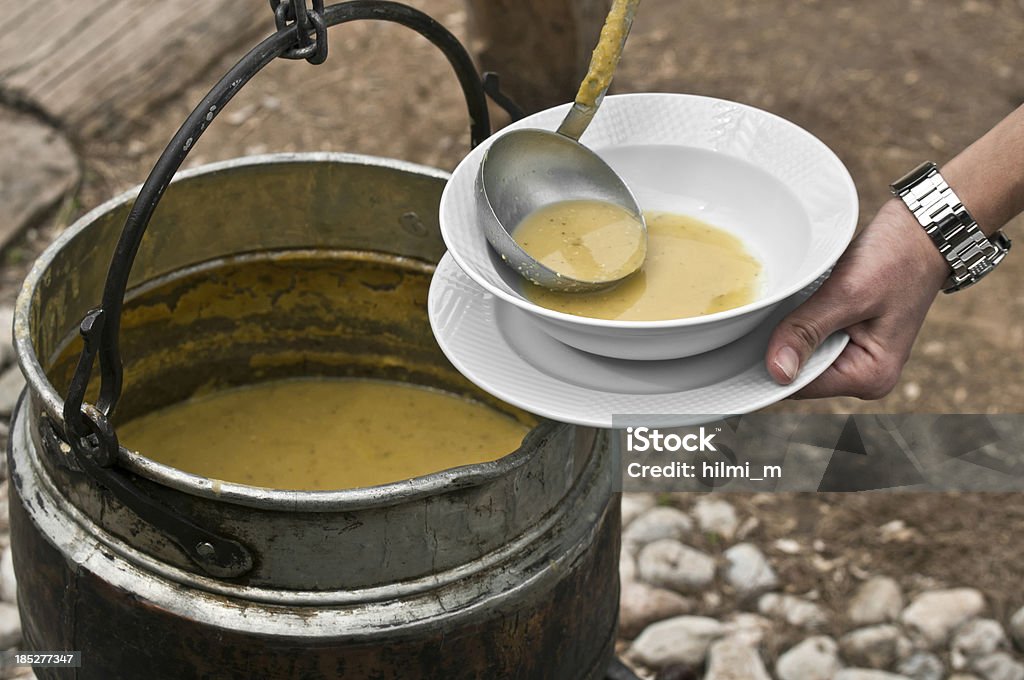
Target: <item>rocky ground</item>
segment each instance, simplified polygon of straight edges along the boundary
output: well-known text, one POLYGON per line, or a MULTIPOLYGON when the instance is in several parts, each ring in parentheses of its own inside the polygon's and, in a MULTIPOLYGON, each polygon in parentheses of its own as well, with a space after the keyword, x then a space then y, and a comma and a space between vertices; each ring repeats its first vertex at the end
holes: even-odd
MULTIPOLYGON (((662 680, 702 679, 707 680, 901 680, 1024 680, 1024 606, 1012 613, 975 586, 970 572, 939 579, 877 563, 868 554, 852 551, 841 535, 791 533, 773 539, 758 515, 739 511, 732 501, 716 496, 626 494, 623 498, 623 530, 620 569, 622 584, 619 650, 640 677, 662 680)), ((917 530, 900 519, 872 527, 878 546, 897 546, 914 541, 917 530)), ((766 508, 777 500, 771 495, 750 497, 753 508, 766 508)))

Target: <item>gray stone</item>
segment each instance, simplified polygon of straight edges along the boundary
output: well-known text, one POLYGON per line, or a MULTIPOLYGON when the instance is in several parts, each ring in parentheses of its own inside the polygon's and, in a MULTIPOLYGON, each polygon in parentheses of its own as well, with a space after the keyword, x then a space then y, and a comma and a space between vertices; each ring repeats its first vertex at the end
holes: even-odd
POLYGON ((839 671, 834 677, 834 680, 910 680, 905 676, 879 670, 873 669, 847 668, 839 671))
POLYGON ((0 600, 13 603, 17 603, 17 588, 16 579, 13 566, 12 551, 9 544, 3 551, 2 556, 0 556, 0 600))
POLYGON ((851 599, 848 609, 848 617, 853 624, 860 626, 887 622, 896 620, 904 607, 904 600, 902 591, 898 583, 894 579, 884 576, 876 576, 863 583, 851 599))
POLYGON ((693 513, 696 518, 701 531, 705 533, 714 533, 727 540, 731 540, 735 536, 739 522, 735 509, 728 501, 712 496, 703 496, 698 500, 693 509, 693 513))
POLYGON ((722 635, 723 627, 721 623, 711 618, 694 616, 680 616, 655 623, 647 627, 633 643, 629 651, 630 657, 649 667, 658 668, 672 664, 685 664, 691 666, 698 666, 704 663, 710 644, 722 635))
POLYGON ((654 586, 665 587, 684 593, 699 591, 709 585, 714 579, 716 565, 714 559, 707 554, 671 539, 661 539, 651 543, 641 550, 637 561, 638 573, 641 580, 654 586))
POLYGON ((725 572, 726 580, 733 586, 740 595, 751 595, 776 588, 778 584, 778 579, 767 559, 758 547, 749 543, 741 543, 730 548, 723 554, 728 563, 725 572))
POLYGON ((1024 652, 1024 607, 1022 607, 1010 618, 1010 633, 1017 646, 1024 652))
POLYGON ((17 364, 13 364, 0 374, 0 417, 8 417, 13 411, 21 392, 25 386, 25 380, 17 364))
POLYGON ((717 610, 721 606, 722 600, 722 595, 716 591, 711 589, 707 589, 700 593, 701 605, 707 611, 717 610))
POLYGON ((771 680, 769 675, 759 654, 755 648, 731 638, 717 641, 709 648, 707 671, 703 680, 771 680))
POLYGON ((933 654, 925 652, 918 652, 905 659, 898 665, 897 670, 902 674, 914 680, 942 680, 945 676, 945 668, 940 658, 933 654))
POLYGON ((772 622, 768 619, 753 613, 738 612, 726 619, 724 637, 739 643, 754 647, 758 647, 773 631, 772 622))
POLYGON ((683 540, 693 532, 693 521, 689 516, 676 508, 668 507, 654 507, 642 513, 625 528, 622 537, 622 544, 626 549, 635 554, 649 543, 663 539, 683 540))
POLYGON ((0 367, 5 367, 14 362, 15 358, 12 329, 13 323, 13 308, 8 305, 0 305, 0 367))
MULTIPOLYGON (((0 538, 7 539, 9 531, 9 497, 10 487, 5 475, 0 475, 0 538)), ((6 424, 0 421, 0 440, 7 436, 6 424)), ((5 453, 0 453, 0 461, 6 461, 6 457, 5 453)), ((6 472, 5 463, 0 466, 0 472, 6 472)))
POLYGON ((1006 652, 996 652, 991 654, 974 659, 971 664, 971 670, 986 680, 1024 680, 1024 665, 1019 662, 1006 652))
POLYGON ((0 105, 0 248, 53 209, 78 182, 79 170, 77 159, 69 143, 60 132, 30 116, 16 113, 0 105))
POLYGON ((775 667, 776 674, 780 680, 831 680, 841 667, 838 655, 838 647, 836 643, 831 637, 823 636, 815 636, 806 639, 788 650, 779 657, 775 667))
POLYGON ((775 620, 782 621, 794 626, 809 629, 817 629, 826 625, 828 621, 828 616, 822 608, 814 603, 792 595, 773 593, 766 593, 758 599, 758 611, 762 614, 775 620))
POLYGON ((1004 629, 998 621, 991 619, 974 619, 964 624, 957 629, 952 639, 950 649, 950 658, 953 668, 959 670, 966 669, 971 659, 991 654, 1002 649, 1008 648, 1008 642, 1004 629))
POLYGON ((948 676, 947 680, 982 680, 977 676, 972 674, 962 673, 955 673, 949 676, 948 676))
POLYGON ((739 526, 735 533, 735 538, 738 540, 745 540, 760 527, 760 521, 757 517, 751 516, 745 519, 739 526))
POLYGON ((910 642, 896 625, 889 624, 881 624, 851 631, 840 638, 839 643, 844 659, 852 665, 876 669, 885 669, 895 664, 899 659, 907 657, 913 650, 910 642))
POLYGON ((916 529, 912 527, 908 527, 903 520, 893 520, 879 527, 879 532, 881 543, 888 543, 892 542, 901 543, 906 543, 920 537, 920 532, 916 529))
POLYGON ((0 602, 0 649, 8 649, 21 643, 21 625, 19 612, 16 605, 6 602, 0 602))
POLYGON ((621 500, 621 522, 623 527, 627 526, 643 513, 652 508, 656 505, 656 501, 653 495, 646 493, 623 493, 621 500))
POLYGON ((785 538, 780 538, 773 542, 773 547, 780 552, 789 555, 796 555, 801 553, 804 549, 800 542, 793 539, 785 538))
POLYGON ((620 593, 619 635, 631 640, 653 622, 691 613, 694 609, 693 601, 680 595, 676 592, 635 582, 623 582, 620 593))
POLYGON ((960 625, 981 613, 984 608, 984 597, 978 590, 969 588, 930 591, 918 595, 901 614, 901 621, 925 646, 932 647, 944 644, 948 641, 950 634, 960 625))
POLYGON ((620 581, 623 583, 635 581, 637 577, 637 571, 636 562, 633 556, 623 549, 620 553, 619 568, 620 581))

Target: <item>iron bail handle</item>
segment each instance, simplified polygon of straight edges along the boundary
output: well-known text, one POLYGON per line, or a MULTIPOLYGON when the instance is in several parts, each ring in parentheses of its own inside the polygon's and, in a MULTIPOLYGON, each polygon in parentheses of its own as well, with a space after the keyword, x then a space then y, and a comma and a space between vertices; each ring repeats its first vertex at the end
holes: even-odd
POLYGON ((252 569, 253 558, 243 544, 201 527, 146 494, 114 466, 120 446, 110 419, 122 392, 123 370, 119 349, 119 329, 128 280, 141 240, 156 208, 173 177, 200 136, 234 96, 259 71, 279 56, 319 64, 327 55, 326 28, 356 20, 374 20, 396 23, 411 28, 437 46, 448 59, 462 88, 470 118, 471 145, 475 147, 491 134, 485 87, 468 52, 452 33, 424 12, 397 2, 381 0, 352 0, 324 8, 321 0, 314 0, 311 10, 303 0, 270 0, 278 30, 258 44, 222 77, 190 114, 163 151, 143 185, 127 217, 113 255, 104 286, 101 306, 88 312, 80 326, 84 346, 70 384, 64 407, 64 434, 83 471, 148 523, 158 528, 206 572, 217 577, 239 577, 252 569), (95 406, 85 403, 85 394, 96 362, 100 371, 100 394, 95 406))

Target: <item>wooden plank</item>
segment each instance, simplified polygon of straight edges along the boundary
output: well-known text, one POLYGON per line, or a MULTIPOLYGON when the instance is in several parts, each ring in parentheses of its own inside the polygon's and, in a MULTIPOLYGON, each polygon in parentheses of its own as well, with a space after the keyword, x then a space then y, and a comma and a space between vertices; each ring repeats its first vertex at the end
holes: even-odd
POLYGON ((30 116, 11 111, 0 105, 0 249, 29 226, 44 218, 77 184, 79 177, 78 162, 70 145, 61 133, 30 116))
POLYGON ((584 75, 610 4, 610 0, 467 0, 473 48, 483 70, 497 71, 501 77, 502 89, 530 113, 572 100, 584 75))
POLYGON ((249 0, 177 0, 171 3, 154 0, 33 0, 32 11, 4 21, 5 30, 0 33, 0 94, 4 99, 26 105, 54 120, 75 137, 114 131, 195 82, 196 77, 227 56, 239 56, 274 29, 272 13, 266 3, 249 0))
MULTIPOLYGON (((64 37, 67 28, 79 25, 88 20, 88 14, 82 12, 82 7, 75 4, 53 19, 39 12, 29 12, 21 16, 9 17, 0 30, 0 75, 22 70, 52 49, 55 42, 64 37), (34 40, 25 40, 28 35, 34 36, 34 40)), ((28 3, 23 3, 25 7, 32 6, 28 3)))

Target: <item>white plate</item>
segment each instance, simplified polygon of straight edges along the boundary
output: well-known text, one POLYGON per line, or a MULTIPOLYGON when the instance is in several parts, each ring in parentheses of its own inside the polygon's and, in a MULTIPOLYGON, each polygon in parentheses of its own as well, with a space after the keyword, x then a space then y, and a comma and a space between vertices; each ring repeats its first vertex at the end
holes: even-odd
POLYGON ((443 256, 431 281, 428 303, 429 318, 436 340, 452 364, 477 386, 500 399, 532 413, 559 421, 604 428, 612 427, 612 414, 646 414, 672 417, 658 421, 661 426, 684 426, 705 422, 716 416, 748 413, 786 398, 818 376, 837 358, 849 340, 844 332, 829 337, 802 369, 796 381, 786 387, 775 384, 764 367, 764 354, 771 332, 785 314, 821 284, 819 280, 790 299, 752 333, 729 345, 698 356, 662 361, 633 361, 608 358, 579 351, 558 341, 539 329, 528 314, 486 292, 462 271, 449 253, 443 256))

